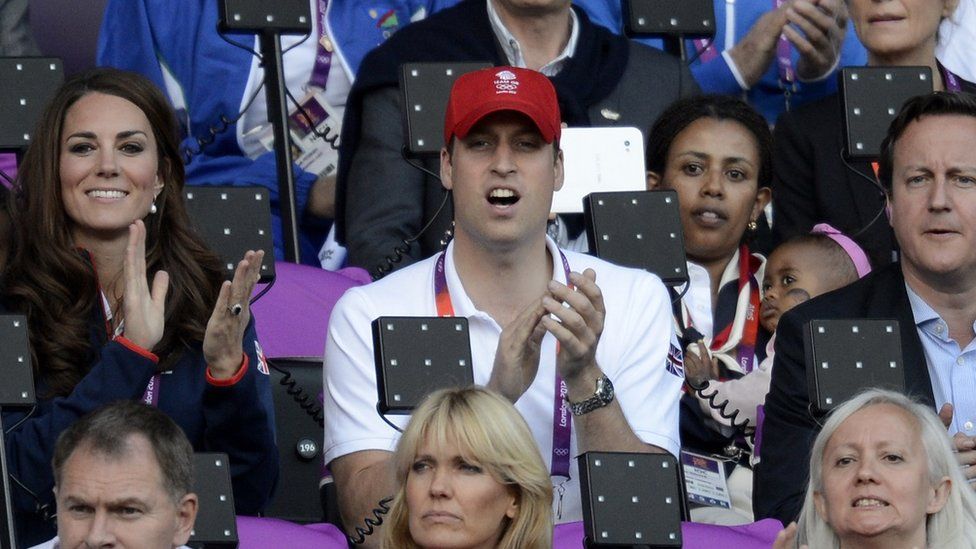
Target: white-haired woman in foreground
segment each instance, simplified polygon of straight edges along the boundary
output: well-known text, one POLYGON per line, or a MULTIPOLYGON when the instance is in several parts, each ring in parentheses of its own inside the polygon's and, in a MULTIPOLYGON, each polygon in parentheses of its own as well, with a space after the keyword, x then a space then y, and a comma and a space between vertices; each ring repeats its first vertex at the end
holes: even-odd
POLYGON ((842 548, 883 547, 887 549, 910 548, 976 548, 976 497, 961 471, 944 426, 933 411, 900 393, 870 388, 837 408, 831 415, 816 439, 811 453, 810 480, 798 525, 792 524, 777 537, 775 549, 802 546, 814 548, 842 548))

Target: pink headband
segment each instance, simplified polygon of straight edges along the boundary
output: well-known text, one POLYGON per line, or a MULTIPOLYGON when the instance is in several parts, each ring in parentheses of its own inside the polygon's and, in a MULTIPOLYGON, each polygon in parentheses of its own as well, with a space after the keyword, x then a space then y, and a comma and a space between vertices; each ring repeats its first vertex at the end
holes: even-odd
POLYGON ((867 274, 871 272, 871 268, 870 263, 863 249, 852 239, 827 223, 822 223, 814 226, 810 234, 821 234, 833 240, 844 249, 853 262, 858 274, 859 278, 863 278, 867 274))

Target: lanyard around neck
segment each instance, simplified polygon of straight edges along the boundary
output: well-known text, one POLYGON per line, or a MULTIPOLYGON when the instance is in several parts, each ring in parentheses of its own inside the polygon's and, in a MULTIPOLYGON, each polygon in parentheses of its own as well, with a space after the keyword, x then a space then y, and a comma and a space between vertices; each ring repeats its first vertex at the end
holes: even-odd
POLYGON ((959 77, 943 66, 941 64, 939 68, 942 75, 946 91, 956 93, 961 92, 962 88, 959 77))
MULTIPOLYGON (((556 368, 553 420, 553 436, 552 445, 551 476, 558 476, 569 479, 570 457, 570 448, 572 417, 566 397, 568 393, 568 387, 556 368)), ((445 271, 446 251, 441 253, 436 262, 434 277, 434 294, 438 316, 456 316, 448 288, 445 271)), ((571 272, 567 258, 560 250, 560 255, 568 284, 571 272)), ((556 352, 558 357, 559 346, 557 341, 556 352)))
POLYGON ((328 0, 316 0, 317 13, 317 17, 319 25, 318 32, 318 39, 315 62, 310 80, 310 84, 321 89, 325 89, 331 67, 334 45, 332 40, 327 33, 327 16, 328 0))

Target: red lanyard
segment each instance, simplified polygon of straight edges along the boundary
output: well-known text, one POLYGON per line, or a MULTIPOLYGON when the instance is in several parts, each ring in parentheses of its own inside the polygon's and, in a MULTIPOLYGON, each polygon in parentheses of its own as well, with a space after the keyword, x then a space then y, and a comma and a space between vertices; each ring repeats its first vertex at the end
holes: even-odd
MULTIPOLYGON (((750 372, 753 368, 753 364, 758 336, 760 296, 758 283, 754 275, 758 269, 760 260, 752 256, 746 246, 742 245, 739 250, 737 297, 748 286, 749 300, 745 314, 745 323, 740 341, 736 346, 738 363, 743 372, 750 372)), ((732 321, 714 336, 710 345, 710 350, 714 351, 720 349, 731 337, 735 319, 735 314, 732 321)), ((689 318, 689 323, 687 327, 693 325, 689 318)))

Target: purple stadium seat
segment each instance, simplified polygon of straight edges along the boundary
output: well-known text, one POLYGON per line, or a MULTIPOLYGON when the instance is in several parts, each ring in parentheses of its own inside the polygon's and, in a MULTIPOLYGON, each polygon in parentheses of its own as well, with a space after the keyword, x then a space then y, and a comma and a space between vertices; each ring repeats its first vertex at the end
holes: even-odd
MULTIPOLYGON (((237 522, 241 549, 273 547, 313 547, 325 549, 336 549, 348 547, 345 537, 339 529, 331 524, 300 525, 276 519, 249 517, 238 517, 237 522)), ((687 549, 711 549, 715 547, 733 547, 737 549, 769 549, 783 525, 775 519, 766 519, 752 524, 737 526, 720 526, 686 522, 682 524, 683 546, 687 549)), ((554 549, 581 549, 584 532, 582 521, 556 526, 553 543, 554 549)))
POLYGON ((266 295, 256 302, 253 306, 259 336, 265 355, 270 358, 283 357, 323 357, 328 321, 335 302, 348 288, 368 283, 371 279, 366 271, 356 268, 349 268, 334 272, 308 266, 276 261, 276 282, 266 295))
MULTIPOLYGON (((754 523, 738 526, 722 526, 688 522, 682 522, 683 548, 688 549, 712 549, 716 547, 727 547, 739 549, 767 549, 771 547, 778 533, 783 527, 781 523, 774 519, 765 519, 754 523)), ((583 549, 582 541, 584 537, 584 530, 582 522, 557 525, 553 540, 553 549, 583 549)))

